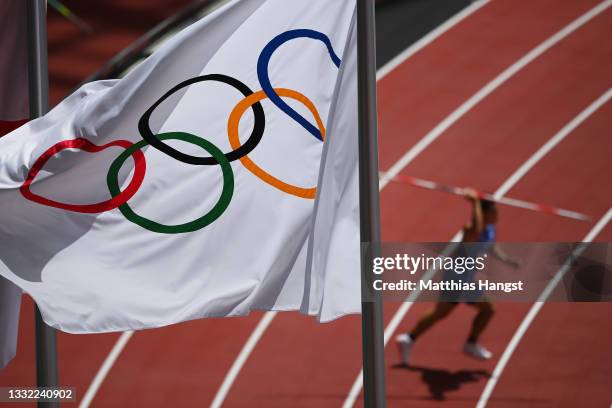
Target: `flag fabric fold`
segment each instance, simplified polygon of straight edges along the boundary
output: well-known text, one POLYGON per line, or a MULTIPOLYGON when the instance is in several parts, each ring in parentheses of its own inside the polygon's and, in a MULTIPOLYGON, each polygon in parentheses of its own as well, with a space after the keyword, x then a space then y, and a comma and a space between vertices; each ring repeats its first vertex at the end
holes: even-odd
POLYGON ((42 118, 33 120, 0 140, 0 274, 33 296, 47 324, 70 333, 101 332, 158 327, 195 318, 246 315, 252 310, 301 310, 327 321, 360 310, 357 169, 357 93, 354 0, 234 0, 174 36, 122 79, 85 84, 42 118))
POLYGON ((307 274, 306 299, 309 304, 308 309, 303 308, 303 312, 317 315, 324 321, 360 311, 361 280, 360 275, 361 266, 359 253, 360 241, 359 185, 358 176, 358 128, 357 113, 358 109, 357 64, 357 25, 354 17, 347 41, 340 74, 336 89, 335 102, 330 112, 329 138, 324 148, 318 185, 319 196, 315 206, 312 231, 310 237, 308 268, 313 273, 307 274), (346 271, 353 271, 349 276, 346 271))
POLYGON ((21 302, 21 289, 4 278, 0 276, 0 369, 4 368, 13 358, 16 353, 18 334, 19 315, 21 302))

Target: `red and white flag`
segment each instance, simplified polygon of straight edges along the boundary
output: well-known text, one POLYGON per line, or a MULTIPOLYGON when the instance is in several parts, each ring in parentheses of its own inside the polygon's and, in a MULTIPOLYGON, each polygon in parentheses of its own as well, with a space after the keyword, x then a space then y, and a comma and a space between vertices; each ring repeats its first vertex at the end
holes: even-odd
MULTIPOLYGON (((29 115, 28 98, 26 1, 0 0, 0 137, 6 134, 26 122, 29 115)), ((21 297, 21 289, 4 278, 0 276, 0 369, 4 368, 15 355, 21 297)))

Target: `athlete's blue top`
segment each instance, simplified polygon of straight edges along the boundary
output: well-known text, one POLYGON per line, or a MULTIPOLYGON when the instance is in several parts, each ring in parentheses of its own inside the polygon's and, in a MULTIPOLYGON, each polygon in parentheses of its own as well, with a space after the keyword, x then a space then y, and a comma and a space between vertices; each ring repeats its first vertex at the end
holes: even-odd
POLYGON ((495 242, 496 238, 496 228, 495 224, 487 224, 479 237, 479 242, 484 242, 491 243, 495 242))
POLYGON ((496 239, 496 228, 495 224, 487 224, 476 241, 476 242, 480 244, 469 243, 469 247, 473 247, 473 251, 468 250, 468 252, 476 252, 470 255, 475 257, 482 255, 490 250, 494 244, 496 239))
MULTIPOLYGON (((495 224, 487 224, 475 242, 466 242, 461 245, 463 245, 454 256, 459 257, 465 256, 474 258, 482 256, 490 250, 494 244, 496 239, 496 228, 495 224)), ((441 292, 442 300, 447 301, 475 301, 484 294, 482 290, 474 290, 462 295, 462 291, 456 291, 450 290, 441 292)), ((451 269, 444 272, 444 280, 452 280, 466 282, 475 282, 476 269, 467 270, 460 274, 451 269)))

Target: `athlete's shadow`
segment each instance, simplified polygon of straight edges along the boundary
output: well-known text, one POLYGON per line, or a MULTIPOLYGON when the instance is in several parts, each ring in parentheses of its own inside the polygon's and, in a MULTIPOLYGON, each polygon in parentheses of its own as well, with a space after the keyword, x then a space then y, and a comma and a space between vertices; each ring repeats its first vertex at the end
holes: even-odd
POLYGON ((459 390, 464 383, 470 383, 479 381, 480 379, 490 377, 490 373, 485 370, 461 370, 453 372, 448 370, 418 366, 408 366, 401 364, 397 364, 392 367, 395 369, 401 369, 421 373, 421 380, 427 385, 432 398, 435 400, 445 400, 447 392, 459 390))

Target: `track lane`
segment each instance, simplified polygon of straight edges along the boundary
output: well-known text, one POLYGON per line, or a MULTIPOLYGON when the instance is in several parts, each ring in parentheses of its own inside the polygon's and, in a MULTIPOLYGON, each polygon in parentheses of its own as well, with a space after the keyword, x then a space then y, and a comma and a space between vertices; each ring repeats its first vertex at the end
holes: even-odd
MULTIPOLYGON (((555 406, 604 406, 609 398, 609 363, 612 359, 609 345, 612 338, 612 325, 609 318, 612 307, 610 303, 583 304, 567 304, 552 302, 544 305, 535 318, 512 354, 491 395, 482 400, 489 400, 488 406, 507 406, 507 402, 521 397, 536 401, 544 401, 555 406), (562 388, 558 387, 561 380, 566 385, 562 388), (537 370, 528 369, 534 366, 541 367, 537 370), (531 384, 540 384, 536 388, 531 384)), ((545 195, 550 202, 565 202, 574 201, 574 205, 592 213, 598 219, 606 210, 604 205, 612 203, 612 191, 606 187, 606 175, 612 172, 609 152, 606 148, 609 144, 609 130, 612 123, 612 103, 608 103, 558 149, 558 153, 542 162, 538 172, 531 174, 516 190, 517 195, 545 195), (564 179, 569 170, 576 182, 571 184, 564 179), (576 161, 576 157, 588 159, 576 161)), ((610 242, 612 229, 609 225, 594 240, 610 242)), ((547 229, 541 220, 535 224, 539 230, 547 229)))
POLYGON ((502 72, 573 20, 601 2, 594 0, 565 2, 561 8, 556 1, 540 0, 522 4, 518 8, 514 2, 494 1, 446 34, 442 40, 433 43, 419 53, 418 57, 396 69, 379 86, 380 168, 387 170, 449 114, 502 72))
MULTIPOLYGON (((459 353, 460 346, 467 333, 473 312, 465 308, 452 315, 450 319, 434 329, 416 345, 414 364, 419 368, 415 370, 395 369, 390 372, 388 379, 390 400, 397 403, 411 401, 417 406, 431 406, 431 399, 447 400, 455 406, 474 406, 495 363, 482 363, 470 360, 459 353)), ((581 186, 585 189, 591 188, 590 194, 596 193, 589 181, 605 166, 609 173, 612 169, 608 156, 602 153, 602 133, 593 132, 601 122, 607 112, 598 112, 596 117, 589 120, 572 134, 544 159, 542 168, 538 165, 526 176, 532 179, 539 179, 541 183, 551 182, 545 164, 555 162, 557 167, 565 167, 555 174, 564 184, 581 186), (561 166, 568 151, 574 152, 573 158, 576 168, 590 168, 589 172, 576 173, 573 166, 561 166), (576 143, 583 144, 584 150, 576 149, 576 143), (585 137, 594 134, 600 137, 585 137)), ((594 224, 562 219, 544 214, 531 213, 504 207, 500 224, 500 233, 506 241, 573 241, 581 239, 594 224)), ((484 336, 484 341, 499 357, 531 305, 526 304, 499 304, 497 314, 484 336)), ((535 365, 531 357, 542 350, 541 345, 524 354, 525 362, 518 374, 540 372, 533 367, 550 366, 549 380, 541 382, 522 382, 541 391, 539 396, 531 397, 525 393, 511 391, 511 395, 501 399, 508 406, 520 403, 533 404, 544 401, 557 391, 559 384, 552 388, 550 378, 560 381, 558 376, 552 376, 559 360, 543 358, 535 365)), ((416 320, 430 305, 416 304, 401 327, 405 331, 412 327, 416 320)), ((566 205, 580 206, 579 196, 564 194, 562 189, 555 192, 558 201, 566 205)), ((588 206, 599 216, 606 210, 609 194, 598 198, 588 206)), ((392 347, 385 353, 389 361, 397 361, 397 351, 392 347)), ((564 386, 584 398, 579 391, 582 387, 563 382, 564 386)), ((556 401, 559 406, 575 407, 572 402, 556 401)), ((538 194, 539 189, 531 189, 531 196, 541 198, 538 194)), ((598 371, 598 377, 605 376, 605 371, 598 371)), ((551 326, 545 325, 545 330, 550 330, 551 326)), ((603 122, 609 128, 610 121, 603 122)), ((572 365, 566 361, 560 365, 572 365)), ((602 303, 599 307, 610 307, 602 303)), ((603 354, 594 351, 595 356, 603 354)), ((598 398, 603 396, 599 391, 598 398)))
POLYGON ((245 338, 255 327, 262 314, 258 312, 247 317, 218 319, 203 319, 157 329, 137 332, 127 346, 99 390, 91 405, 93 407, 125 407, 130 406, 163 407, 189 407, 209 404, 209 399, 213 396, 232 362, 232 357, 238 354, 245 338))
MULTIPOLYGON (((551 185, 568 187, 579 194, 567 194, 567 189, 551 190, 557 191, 556 200, 571 206, 576 197, 588 197, 587 193, 596 194, 598 198, 592 201, 590 208, 596 214, 604 208, 610 197, 602 194, 593 188, 593 183, 588 182, 612 170, 608 163, 609 155, 604 147, 607 135, 604 129, 609 126, 609 120, 599 124, 599 128, 592 126, 607 116, 611 91, 609 90, 576 117, 581 120, 574 120, 560 131, 551 141, 565 135, 570 139, 559 139, 560 145, 554 147, 560 152, 552 151, 543 160, 543 164, 556 163, 555 173, 552 178, 549 172, 543 171, 539 179, 541 183, 532 192, 532 196, 539 198, 538 192, 543 186, 551 185), (581 172, 574 172, 575 167, 566 165, 569 153, 575 162, 577 156, 581 158, 575 166, 579 169, 585 169, 581 172), (597 134, 600 139, 588 138, 589 132, 597 134), (578 135, 572 136, 573 130, 578 135), (606 100, 608 104, 602 106, 606 100), (595 118, 589 117, 594 114, 595 118)), ((571 241, 582 232, 585 222, 562 222, 558 217, 528 212, 505 206, 504 217, 512 220, 512 226, 505 230, 508 240, 522 241, 541 240, 564 240, 571 241), (526 226, 536 232, 526 237, 524 231, 515 225, 526 226), (545 221, 544 226, 536 221, 545 221), (576 234, 572 239, 572 229, 576 234), (544 235, 537 235, 543 231, 544 235)), ((437 374, 440 390, 444 387, 444 382, 452 382, 451 377, 458 381, 460 372, 466 378, 465 382, 475 382, 487 373, 480 371, 473 373, 464 371, 452 372, 428 369, 423 373, 425 377, 437 374)), ((504 338, 503 330, 506 330, 506 338, 510 338, 514 332, 507 330, 512 326, 505 326, 495 330, 496 339, 504 338)), ((540 174, 540 167, 538 162, 535 169, 526 175, 540 174)), ((502 318, 504 322, 514 318, 510 315, 502 318)), ((546 197, 547 201, 554 202, 553 198, 546 197)), ((459 387, 460 383, 458 382, 452 386, 459 387)), ((531 158, 537 157, 543 149, 531 158)), ((516 309, 522 307, 517 304, 516 309)), ((513 311, 510 309, 501 312, 513 311)))
MULTIPOLYGON (((499 159, 500 155, 493 155, 487 159, 495 161, 488 166, 485 162, 479 167, 484 168, 499 168, 500 163, 504 166, 508 165, 508 161, 520 156, 520 152, 514 148, 522 149, 524 142, 538 140, 538 135, 542 130, 558 128, 562 126, 559 123, 560 118, 554 118, 556 111, 558 116, 564 120, 568 120, 569 109, 576 109, 576 101, 572 99, 577 88, 576 87, 580 88, 576 95, 580 101, 588 98, 585 94, 590 94, 590 98, 594 99, 598 96, 597 92, 602 92, 606 90, 610 83, 606 80, 610 67, 610 57, 606 53, 604 48, 600 46, 599 53, 590 51, 588 47, 597 48, 597 41, 591 42, 592 40, 597 38, 602 29, 609 26, 609 13, 605 13, 592 28, 590 25, 578 34, 569 39, 563 48, 561 44, 559 46, 560 50, 581 55, 589 55, 594 59, 590 61, 592 69, 587 72, 588 75, 580 77, 588 84, 582 89, 584 84, 580 81, 571 81, 573 69, 572 64, 566 65, 571 68, 565 72, 565 76, 559 77, 555 72, 554 77, 554 85, 549 87, 552 92, 548 92, 548 87, 545 92, 540 91, 531 100, 521 103, 520 107, 516 106, 512 109, 502 109, 503 112, 513 111, 512 115, 517 115, 517 119, 509 120, 499 115, 499 111, 497 112, 487 111, 488 107, 499 104, 499 100, 495 101, 498 97, 507 97, 513 93, 507 91, 504 95, 503 89, 486 103, 483 109, 485 122, 475 122, 469 123, 471 117, 466 117, 466 121, 462 122, 451 132, 461 128, 467 122, 470 126, 464 127, 463 136, 458 135, 456 138, 447 137, 443 138, 437 146, 444 145, 445 142, 454 141, 458 141, 457 146, 447 146, 445 160, 440 160, 433 156, 428 159, 427 154, 432 152, 436 145, 433 145, 412 165, 415 169, 420 163, 424 166, 429 166, 429 169, 423 169, 423 174, 415 173, 409 173, 412 175, 433 178, 429 175, 436 171, 440 172, 445 170, 436 170, 436 167, 443 163, 448 171, 444 178, 436 178, 436 181, 444 182, 449 184, 464 185, 466 181, 460 179, 462 175, 457 175, 454 169, 469 165, 475 158, 482 157, 481 153, 469 152, 472 156, 469 161, 464 158, 457 159, 454 153, 462 149, 459 146, 474 146, 474 143, 469 143, 469 138, 474 133, 472 129, 477 129, 486 124, 486 118, 496 118, 490 122, 489 130, 494 129, 497 121, 497 126, 504 132, 508 129, 502 128, 508 123, 514 123, 515 120, 523 127, 528 127, 527 132, 519 132, 521 138, 519 146, 514 146, 509 142, 510 146, 499 145, 494 151, 500 152, 501 151, 508 155, 501 160, 494 160, 499 159), (554 101, 554 107, 546 110, 547 114, 543 116, 539 121, 537 117, 524 116, 531 107, 531 102, 536 104, 532 106, 546 105, 541 98, 545 98, 544 100, 554 101), (463 160, 465 164, 461 165, 452 165, 458 161, 461 162, 463 160), (569 86, 564 90, 560 89, 566 84, 569 86), (579 45, 583 43, 586 45, 587 49, 579 45), (595 91, 596 86, 601 90, 595 91), (561 78, 561 82, 556 81, 561 78), (561 84, 560 88, 557 84, 561 84), (602 67, 598 66, 600 63, 602 67)), ((403 230, 398 231, 399 234, 406 234, 405 231, 414 231, 421 222, 426 222, 431 227, 435 227, 438 219, 435 212, 433 215, 430 208, 435 208, 439 211, 445 214, 444 220, 454 211, 458 214, 460 214, 460 208, 453 209, 449 200, 440 204, 440 198, 445 196, 443 194, 418 191, 414 191, 410 199, 405 199, 407 203, 410 200, 410 208, 413 215, 417 206, 422 208, 422 212, 416 214, 413 224, 404 227, 403 230)), ((548 64, 544 58, 542 60, 536 61, 534 70, 528 69, 524 75, 520 75, 511 83, 508 86, 512 85, 513 92, 517 92, 517 86, 523 83, 523 91, 525 95, 529 95, 531 90, 535 87, 539 89, 543 87, 538 84, 545 84, 544 79, 554 74, 552 73, 544 74, 545 70, 542 73, 542 65, 548 64), (541 80, 536 80, 532 83, 528 80, 529 75, 533 75, 541 80)), ((484 173, 477 176, 490 184, 477 185, 477 187, 489 189, 490 191, 495 178, 499 178, 500 174, 498 171, 483 172, 475 168, 474 173, 484 173)), ((390 212, 385 206, 385 195, 383 195, 383 221, 386 214, 400 214, 402 210, 397 201, 388 200, 397 205, 394 212, 390 212)), ((438 240, 442 230, 430 231, 426 240, 438 240)), ((513 229, 511 227, 507 230, 500 226, 500 236, 504 239, 512 239, 511 234, 507 233, 513 229)), ((501 140, 497 137, 498 131, 486 134, 496 135, 488 138, 489 142, 493 138, 493 146, 501 140)), ((556 48, 551 51, 552 61, 560 61, 554 54, 559 54, 559 50, 556 48)), ((472 374, 474 373, 468 373, 469 382, 473 383, 478 380, 472 374)), ((549 239, 554 240, 564 235, 561 231, 557 231, 557 238, 553 235, 549 239)), ((514 210, 510 218, 515 220, 514 214, 523 212, 520 210, 514 210)), ((395 218, 395 226, 404 222, 404 220, 395 218)), ((581 69, 586 69, 589 63, 581 64, 581 69)), ((397 190, 396 197, 403 193, 399 187, 397 190)), ((510 319, 512 317, 500 316, 500 320, 510 319)), ((423 375, 431 376, 437 373, 426 372, 423 375)), ((574 235, 574 237, 565 239, 579 239, 580 235, 574 235)), ((419 314, 423 311, 415 308, 414 312, 419 314)), ((481 115, 480 111, 476 111, 472 116, 481 115)), ((553 65, 548 67, 549 71, 558 65, 553 65)), ((536 214, 530 214, 531 218, 537 218, 536 214)), ((394 239, 401 240, 402 235, 399 235, 394 239)), ((556 218, 552 217, 555 223, 559 224, 556 218)), ((457 219, 462 219, 461 215, 456 215, 457 219)), ((556 228, 549 228, 548 231, 554 231, 556 228)), ((416 233, 421 235, 420 230, 416 229, 416 233)), ((582 225, 574 221, 573 225, 582 225)), ((521 313, 513 313, 513 315, 519 316, 521 313)), ((503 341, 501 347, 499 351, 503 350, 503 341)), ((474 391, 478 392, 477 385, 474 391)), ((452 376, 449 378, 457 378, 457 376, 452 376)), ((582 109, 582 107, 578 107, 578 111, 582 109)), ((507 140, 513 140, 508 136, 507 140)), ((390 387, 390 395, 392 395, 392 391, 390 387)), ((504 104, 498 105, 503 108, 504 104)), ((477 163, 483 162, 480 159, 477 163)), ((389 192, 394 187, 390 187, 389 192)), ((505 209, 505 213, 510 213, 505 209)), ((408 327, 414 323, 412 321, 408 327)), ((512 132, 508 133, 511 137, 512 132)), ((383 223, 384 226, 389 224, 383 223)), ((467 217, 466 213, 463 217, 467 217)))
POLYGON ((529 403, 558 407, 606 407, 610 402, 610 362, 612 358, 610 351, 612 327, 610 320, 611 309, 609 304, 576 303, 572 304, 550 303, 542 308, 518 346, 486 406, 491 408, 512 406, 509 402, 520 398, 529 403))
MULTIPOLYGON (((577 210, 588 211, 594 214, 602 213, 601 212, 609 202, 605 197, 597 196, 598 191, 593 189, 592 183, 593 177, 584 177, 578 182, 571 182, 571 175, 566 172, 559 173, 561 166, 567 166, 568 160, 568 153, 575 150, 580 151, 577 146, 570 144, 570 150, 565 150, 564 157, 556 161, 555 174, 554 178, 549 170, 547 181, 540 186, 540 189, 533 189, 531 195, 526 197, 519 195, 521 193, 511 192, 519 197, 528 199, 531 198, 543 201, 550 200, 552 205, 562 203, 569 205, 573 203, 577 210), (576 192, 585 193, 584 189, 591 189, 590 195, 586 195, 592 200, 587 200, 592 206, 585 209, 578 206, 575 199, 572 200, 576 192), (553 190, 560 185, 566 186, 564 189, 560 189, 555 200, 540 196, 539 193, 541 188, 553 190), (582 185, 582 189, 574 187, 582 185), (562 197, 566 197, 566 200, 561 200, 562 197)), ((584 225, 578 222, 561 223, 556 217, 533 214, 529 214, 523 211, 514 209, 504 209, 504 217, 508 216, 516 223, 535 227, 535 231, 540 231, 540 235, 531 237, 532 240, 540 240, 544 239, 553 240, 576 240, 586 232, 583 231, 584 225)), ((583 80, 586 84, 586 89, 592 92, 592 88, 595 84, 591 82, 596 75, 600 78, 594 82, 599 82, 599 86, 604 90, 610 85, 608 72, 612 69, 610 65, 610 57, 605 55, 595 53, 594 55, 583 49, 579 45, 580 41, 568 42, 568 47, 575 50, 580 55, 593 55, 595 58, 594 62, 607 68, 600 70, 598 66, 589 74, 580 76, 581 81, 574 81, 578 85, 582 85, 583 80)), ((583 158, 582 166, 576 167, 585 171, 595 166, 595 174, 609 174, 610 170, 602 171, 601 166, 605 166, 610 157, 607 149, 601 147, 608 145, 600 140, 600 144, 596 145, 595 150, 591 149, 590 154, 586 155, 586 159, 583 158), (596 166, 600 166, 599 170, 596 166)), ((472 390, 467 394, 474 395, 473 391, 479 392, 479 386, 477 385, 478 377, 482 374, 475 371, 466 371, 445 372, 443 373, 432 371, 423 373, 423 376, 429 375, 430 376, 438 375, 443 377, 441 380, 444 384, 444 375, 451 379, 447 381, 448 387, 460 385, 455 381, 454 383, 452 379, 463 378, 467 384, 463 386, 467 389, 472 387, 472 390)), ((595 24, 584 31, 583 35, 583 39, 590 41, 596 40, 605 30, 605 28, 610 26, 610 13, 607 13, 595 24)), ((503 223, 500 227, 500 236, 507 240, 516 240, 527 239, 521 231, 513 231, 513 228, 504 228, 503 223)), ((504 338, 509 339, 513 333, 513 330, 509 332, 507 327, 498 327, 493 330, 496 334, 496 338, 504 338)), ((521 313, 506 313, 502 316, 496 318, 501 321, 507 321, 510 325, 513 320, 516 321, 516 317, 525 314, 526 310, 521 313)), ((558 102, 564 99, 551 98, 551 101, 555 101, 555 109, 560 109, 561 114, 565 114, 567 108, 558 102)), ((444 352, 448 350, 445 340, 439 341, 445 344, 436 344, 432 351, 436 350, 444 352)), ((555 82, 561 84, 566 84, 563 78, 558 78, 555 73, 555 82)), ((538 122, 529 121, 529 126, 540 126, 538 122)), ((569 138, 574 143, 580 143, 580 138, 569 138)), ((602 137, 607 137, 608 132, 599 131, 602 137)), ((511 401, 513 404, 521 401, 518 395, 517 398, 511 401)), ((414 312, 418 315, 423 311, 415 308, 414 312)), ((570 97, 574 96, 574 92, 567 92, 570 97)), ((406 327, 410 327, 414 322, 411 321, 406 327)), ((392 396, 394 391, 390 388, 389 392, 392 396)), ((582 149, 588 149, 590 146, 583 146, 582 149)), ((596 48, 597 41, 591 45, 596 48)), ((527 137, 529 136, 521 133, 521 137, 527 137)), ((549 113, 548 117, 554 117, 554 115, 549 113)), ((585 68, 581 61, 581 69, 585 68)), ((515 153, 510 153, 511 157, 514 157, 515 153)), ((497 350, 493 350, 499 352, 503 350, 498 348, 497 350)), ((452 403, 458 404, 457 400, 452 403)), ((521 307, 517 305, 517 310, 521 307)), ((467 407, 471 403, 466 403, 467 407)), ((555 157, 554 153, 551 157, 555 157)), ((485 164, 484 168, 488 168, 485 164)), ((431 337, 435 337, 433 333, 431 337)))
MULTIPOLYGON (((484 191, 492 191, 501 184, 505 177, 553 135, 593 101, 603 94, 610 86, 609 73, 612 57, 606 48, 599 45, 599 38, 608 32, 612 11, 609 7, 605 12, 571 35, 530 65, 464 117, 411 163, 404 174, 433 180, 446 185, 464 185, 466 181, 463 172, 456 169, 470 169, 469 174, 478 173, 479 188, 484 191), (577 58, 582 59, 580 64, 571 63, 577 58), (538 89, 537 94, 533 94, 532 89, 538 89)), ((451 209, 450 199, 445 203, 440 202, 444 194, 430 195, 420 191, 414 191, 399 183, 394 183, 387 188, 382 196, 382 218, 385 240, 402 240, 410 239, 424 241, 442 240, 445 219, 435 222, 436 214, 431 214, 430 207, 441 204, 451 220, 463 213, 451 209), (398 219, 396 215, 404 212, 406 191, 412 195, 412 201, 427 200, 423 203, 414 203, 412 216, 398 219), (424 217, 430 227, 424 233, 419 226, 424 217), (386 225, 395 225, 392 230, 387 230, 386 225), (408 235, 404 231, 414 231, 408 235)))

